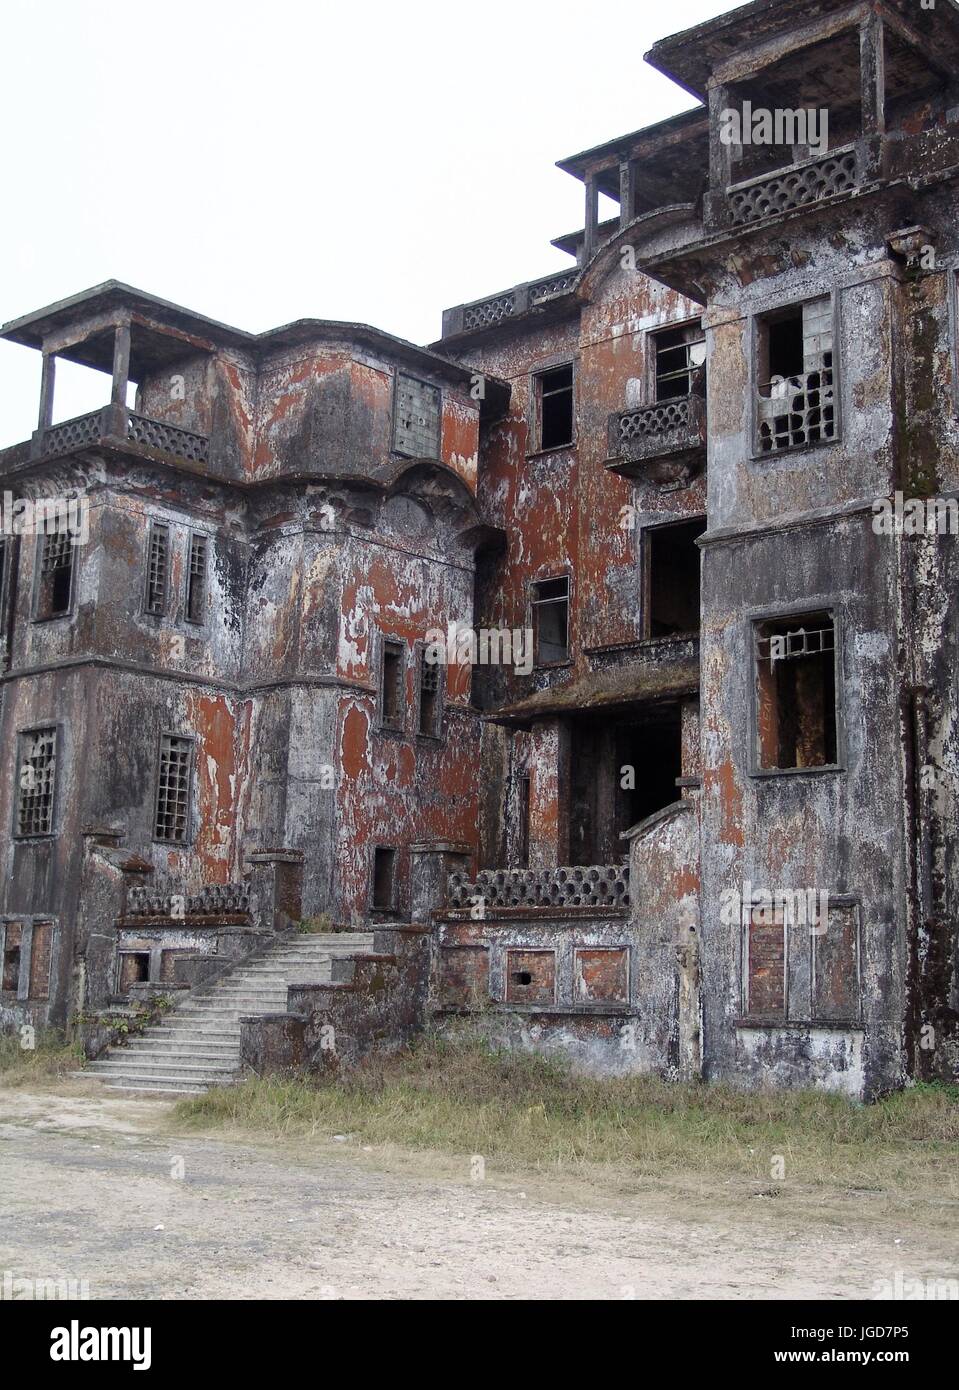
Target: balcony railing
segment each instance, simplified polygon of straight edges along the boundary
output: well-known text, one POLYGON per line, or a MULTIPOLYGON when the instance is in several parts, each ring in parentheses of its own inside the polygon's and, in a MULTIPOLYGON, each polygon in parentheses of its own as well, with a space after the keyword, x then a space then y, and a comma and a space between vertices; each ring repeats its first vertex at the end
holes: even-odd
POLYGON ((448 879, 447 901, 450 908, 475 908, 478 899, 482 899, 483 909, 500 910, 515 908, 565 909, 582 907, 625 911, 629 904, 629 870, 626 864, 606 866, 578 866, 540 869, 510 869, 482 870, 471 880, 466 872, 453 872, 448 879))
POLYGON ((815 159, 732 185, 727 190, 729 217, 733 226, 746 225, 783 212, 813 204, 830 197, 855 190, 860 184, 856 146, 847 146, 815 159))
POLYGON ((633 476, 644 475, 664 488, 685 486, 705 462, 706 440, 706 412, 704 399, 698 394, 671 399, 613 414, 609 420, 609 455, 617 461, 611 465, 613 471, 633 476))
POLYGON ((178 893, 171 889, 156 889, 140 886, 129 889, 126 901, 125 916, 129 919, 199 917, 244 915, 251 912, 251 888, 249 883, 241 882, 206 886, 197 893, 178 893))
POLYGON ((494 326, 525 313, 531 308, 570 292, 580 273, 580 267, 573 268, 510 289, 448 311, 444 315, 444 337, 494 326))
POLYGON ((64 456, 78 449, 106 442, 131 442, 193 463, 207 463, 209 456, 209 437, 135 413, 123 406, 111 405, 99 410, 49 427, 34 434, 31 448, 33 457, 45 459, 64 456))

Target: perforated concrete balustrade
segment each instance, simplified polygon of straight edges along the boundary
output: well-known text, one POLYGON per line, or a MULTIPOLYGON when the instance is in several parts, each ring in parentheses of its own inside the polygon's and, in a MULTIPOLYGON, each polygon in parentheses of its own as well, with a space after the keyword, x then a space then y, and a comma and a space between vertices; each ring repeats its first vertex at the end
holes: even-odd
POLYGON ((576 866, 544 869, 482 870, 471 881, 465 872, 452 872, 448 884, 448 905, 453 908, 473 907, 479 897, 487 908, 541 907, 546 908, 603 907, 625 911, 629 901, 629 882, 628 865, 609 866, 576 866))
POLYGON ((208 885, 195 894, 182 894, 173 889, 156 889, 138 886, 129 890, 125 912, 128 917, 167 917, 248 913, 251 909, 251 887, 244 883, 230 883, 217 885, 208 885))

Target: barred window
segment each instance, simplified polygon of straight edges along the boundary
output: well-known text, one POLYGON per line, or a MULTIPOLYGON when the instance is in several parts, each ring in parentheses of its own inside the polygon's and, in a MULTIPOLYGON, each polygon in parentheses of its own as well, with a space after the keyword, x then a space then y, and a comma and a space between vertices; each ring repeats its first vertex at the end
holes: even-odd
POLYGON ((49 835, 53 829, 54 796, 56 765, 56 729, 50 728, 31 732, 23 736, 18 779, 17 832, 19 836, 49 835))
POLYGON ((153 524, 150 529, 148 547, 145 611, 149 614, 157 616, 165 615, 167 608, 169 573, 169 529, 166 525, 153 524))
POLYGON ((426 660, 427 651, 424 647, 420 652, 419 661, 419 709, 418 730, 421 735, 437 736, 439 732, 440 698, 440 668, 438 664, 426 660))
POLYGON ((53 618, 70 613, 75 546, 69 533, 57 531, 39 537, 39 572, 35 616, 39 619, 53 618))
POLYGON ((188 738, 164 735, 161 739, 157 789, 154 839, 171 843, 185 843, 188 837, 191 769, 193 741, 188 738))
POLYGON ((186 606, 186 619, 194 623, 202 623, 204 617, 207 583, 208 537, 194 532, 190 538, 189 561, 187 577, 186 606))
POLYGON ((438 388, 410 377, 400 374, 397 378, 395 400, 394 451, 415 458, 438 458, 440 448, 441 394, 438 388))

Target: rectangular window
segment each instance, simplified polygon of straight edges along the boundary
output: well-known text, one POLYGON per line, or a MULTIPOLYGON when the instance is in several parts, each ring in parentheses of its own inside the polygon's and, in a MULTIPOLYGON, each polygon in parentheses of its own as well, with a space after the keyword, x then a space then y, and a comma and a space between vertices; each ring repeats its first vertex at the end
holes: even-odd
POLYGON ((546 450, 569 446, 573 443, 574 431, 574 373, 572 363, 534 375, 534 409, 533 451, 546 450))
POLYGON ((396 849, 377 846, 374 851, 371 907, 375 910, 393 910, 395 906, 395 879, 396 849))
POLYGON ((388 639, 383 642, 381 662, 380 700, 381 724, 385 728, 403 729, 404 698, 405 692, 404 648, 402 643, 388 639))
POLYGON ((834 373, 832 302, 825 296, 766 316, 757 322, 758 372, 758 452, 765 453, 826 442, 836 438, 836 399, 834 373))
POLYGON ((146 952, 120 952, 118 958, 118 991, 119 995, 125 995, 133 984, 149 982, 150 962, 150 954, 146 952))
POLYGON ((170 540, 169 528, 165 525, 152 524, 149 531, 145 604, 145 612, 155 616, 161 616, 166 613, 168 596, 170 540))
POLYGON ((38 537, 38 558, 39 572, 36 593, 36 605, 35 616, 38 620, 54 618, 69 614, 71 606, 75 548, 69 533, 57 531, 38 537))
POLYGON ((37 1000, 45 1000, 49 998, 49 986, 52 960, 53 926, 51 922, 35 922, 32 927, 31 936, 29 998, 37 1000))
POLYGON ((419 654, 419 698, 418 731, 422 736, 439 737, 441 721, 440 664, 426 660, 428 650, 424 647, 419 654))
POLYGON ((209 547, 208 537, 197 533, 192 533, 190 539, 185 608, 186 621, 201 625, 205 616, 207 584, 208 551, 209 547))
POLYGON ((18 794, 16 832, 18 836, 26 837, 52 834, 53 829, 57 734, 54 727, 27 733, 21 737, 21 752, 18 775, 18 794))
POLYGON ((564 577, 533 584, 533 599, 532 603, 535 664, 543 666, 567 661, 569 656, 569 577, 564 577))
POLYGON ((18 991, 21 953, 22 927, 20 923, 8 922, 5 928, 2 967, 2 991, 15 993, 18 991))
POLYGON ((441 395, 439 388, 399 373, 396 380, 394 427, 394 451, 413 458, 439 459, 440 449, 441 395))
POLYGON ((829 895, 815 887, 797 890, 773 889, 743 906, 744 1014, 750 1020, 772 1025, 785 1023, 856 1022, 861 1016, 859 905, 848 900, 829 901, 829 895))
POLYGON ((156 840, 169 843, 184 843, 188 840, 193 739, 163 734, 161 738, 157 787, 154 836, 156 840))
POLYGON ((834 766, 837 761, 836 638, 835 622, 830 612, 818 612, 798 618, 760 623, 755 626, 759 763, 762 770, 796 769, 834 766))
POLYGON ((706 354, 705 336, 700 321, 685 326, 661 331, 653 335, 655 350, 655 402, 683 397, 702 392, 702 377, 706 354))
POLYGON ((645 569, 645 637, 658 638, 698 633, 700 628, 700 551, 696 542, 706 529, 705 519, 699 518, 691 521, 649 527, 643 533, 645 569))

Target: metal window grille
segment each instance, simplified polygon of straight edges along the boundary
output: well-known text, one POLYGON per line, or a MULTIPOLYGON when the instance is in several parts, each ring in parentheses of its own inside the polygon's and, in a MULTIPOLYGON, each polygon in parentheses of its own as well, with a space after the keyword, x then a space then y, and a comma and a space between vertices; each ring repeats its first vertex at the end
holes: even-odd
POLYGON ((51 833, 53 826, 54 792, 56 765, 56 729, 45 729, 27 734, 20 767, 17 815, 17 833, 22 836, 43 835, 51 833))
POLYGON ((186 616, 190 622, 200 623, 203 619, 206 595, 208 540, 205 536, 193 534, 190 541, 189 564, 187 582, 186 616))
POLYGON ((154 834, 157 840, 173 843, 183 843, 187 839, 189 816, 190 771, 192 754, 192 739, 163 735, 161 741, 154 834))
POLYGON ((166 612, 169 572, 169 532, 167 526, 154 526, 150 531, 148 562, 146 603, 146 611, 151 614, 162 615, 166 612))

